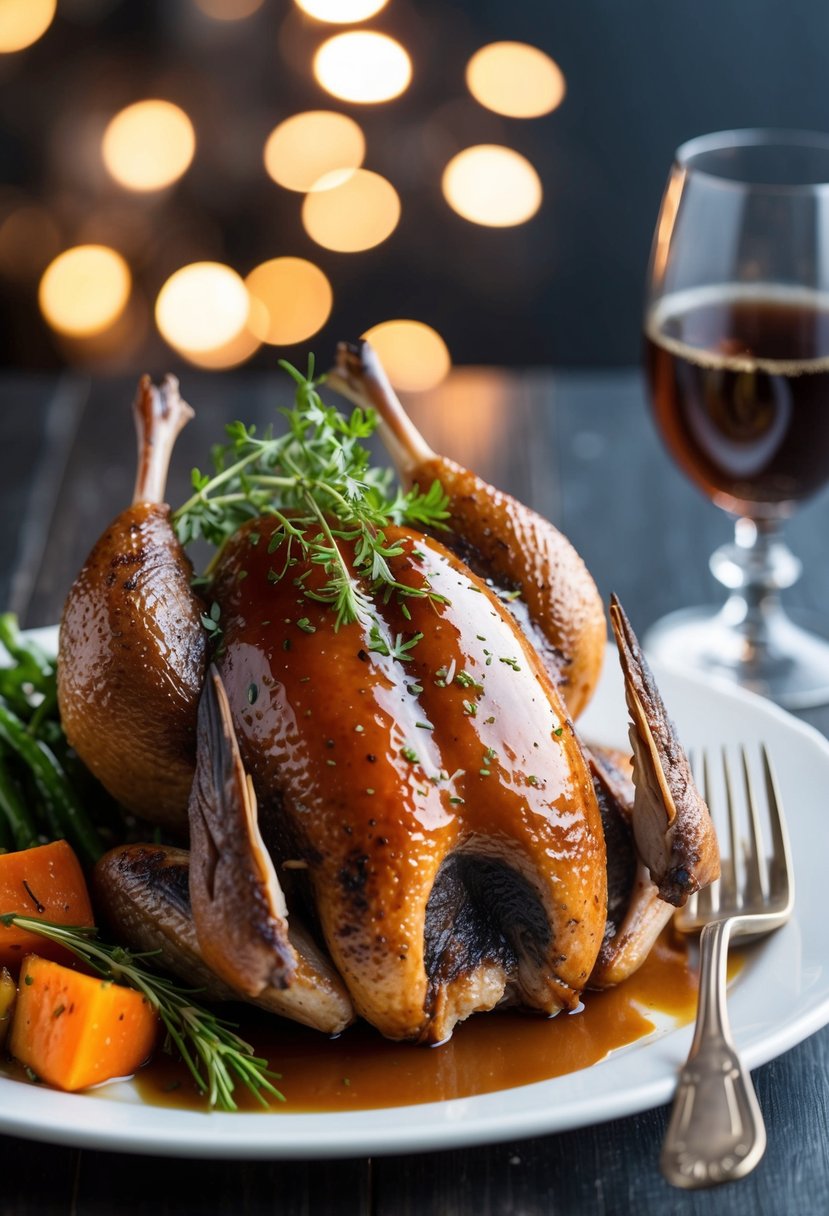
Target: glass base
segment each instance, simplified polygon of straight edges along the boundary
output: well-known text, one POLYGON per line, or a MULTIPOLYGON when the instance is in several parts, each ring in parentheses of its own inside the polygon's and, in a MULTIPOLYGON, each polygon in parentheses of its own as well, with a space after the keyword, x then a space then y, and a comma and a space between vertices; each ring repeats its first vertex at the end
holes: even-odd
POLYGON ((804 709, 829 703, 829 642, 817 634, 800 627, 779 609, 765 624, 763 642, 759 644, 732 617, 728 604, 723 608, 693 608, 672 613, 656 623, 645 635, 643 645, 648 656, 675 670, 719 677, 762 695, 789 709, 804 709))

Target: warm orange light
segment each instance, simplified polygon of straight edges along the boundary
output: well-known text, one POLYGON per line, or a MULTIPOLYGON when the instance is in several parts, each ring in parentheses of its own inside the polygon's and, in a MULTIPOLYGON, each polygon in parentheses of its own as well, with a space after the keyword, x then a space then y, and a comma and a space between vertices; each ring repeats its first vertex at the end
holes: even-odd
POLYGON ((0 0, 0 53, 17 52, 33 44, 44 34, 51 24, 56 12, 57 0, 0 0))
POLYGON ((309 236, 323 247, 340 252, 358 252, 378 245, 389 236, 398 223, 401 207, 397 192, 388 180, 371 171, 359 169, 350 173, 336 172, 328 175, 319 182, 315 191, 307 195, 302 205, 302 222, 309 236))
POLYGON ((496 42, 483 47, 470 58, 466 71, 466 79, 469 90, 480 104, 502 115, 518 118, 532 118, 551 112, 562 102, 566 89, 564 75, 553 59, 535 46, 517 42, 496 42))
POLYGON ((181 350, 180 352, 188 361, 196 366, 211 370, 223 370, 239 366, 251 358, 261 347, 261 341, 246 327, 229 342, 206 351, 181 350))
POLYGON ((411 81, 412 67, 409 55, 399 42, 386 35, 371 31, 350 31, 332 37, 322 44, 314 58, 314 73, 321 86, 334 96, 347 101, 365 104, 382 102, 400 95, 411 81))
POLYGON ((386 6, 387 0, 296 0, 298 7, 313 18, 330 23, 345 24, 363 21, 373 16, 386 6))
POLYGON ((512 149, 498 145, 478 145, 463 150, 450 161, 443 173, 442 188, 447 202, 463 218, 482 225, 500 227, 518 225, 528 220, 538 211, 542 198, 542 186, 536 170, 525 158, 512 149))
POLYGON ((105 245, 81 245, 64 251, 49 264, 40 281, 38 298, 41 311, 48 324, 58 332, 74 337, 89 337, 105 330, 116 321, 126 306, 131 290, 131 273, 121 254, 105 245))
POLYGON ((226 346, 237 338, 246 327, 249 310, 249 297, 241 277, 228 266, 214 262, 196 262, 180 268, 163 285, 156 301, 155 316, 159 331, 168 343, 183 354, 199 356, 226 346))
POLYGON ((195 0, 197 7, 207 16, 218 21, 232 21, 241 20, 250 16, 262 6, 264 0, 195 0))
POLYGON ((262 263, 248 274, 245 283, 251 298, 251 310, 248 324, 253 333, 262 341, 274 345, 291 345, 305 340, 317 332, 327 321, 332 308, 333 294, 328 278, 319 268, 309 261, 294 257, 280 257, 262 263))
POLYGON ((365 154, 365 138, 359 125, 348 116, 330 111, 308 111, 291 116, 276 127, 267 140, 264 151, 265 167, 270 177, 281 186, 296 191, 309 192, 324 175, 336 170, 353 169, 361 165, 365 154))
POLYGON ((182 176, 192 161, 195 149, 195 135, 191 121, 183 110, 169 101, 154 99, 136 102, 117 113, 107 126, 102 143, 102 155, 108 171, 123 186, 134 191, 152 191, 166 187, 182 176))
POLYGON ((401 391, 423 391, 433 388, 445 378, 451 367, 451 360, 448 349, 443 339, 433 328, 419 321, 401 319, 383 322, 373 327, 363 335, 375 349, 393 385, 401 391))

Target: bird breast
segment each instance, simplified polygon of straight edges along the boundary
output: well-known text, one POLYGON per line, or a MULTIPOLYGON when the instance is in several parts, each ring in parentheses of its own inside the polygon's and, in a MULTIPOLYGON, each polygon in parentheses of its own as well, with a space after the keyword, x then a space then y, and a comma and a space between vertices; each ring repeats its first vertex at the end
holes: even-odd
MULTIPOLYGON (((595 962, 606 922, 606 863, 604 840, 593 785, 569 717, 544 667, 503 604, 465 564, 437 541, 399 527, 386 530, 390 566, 399 590, 377 609, 380 616, 336 627, 332 607, 316 599, 328 576, 285 537, 277 521, 263 519, 246 526, 226 545, 210 592, 221 608, 222 641, 218 661, 244 763, 257 791, 263 833, 280 871, 315 911, 328 948, 358 1010, 389 1036, 439 1039, 473 1009, 510 999, 550 1012, 574 1006, 595 962), (447 918, 474 926, 468 935, 447 933, 447 918)), ((346 564, 353 563, 353 542, 337 541, 346 564)))

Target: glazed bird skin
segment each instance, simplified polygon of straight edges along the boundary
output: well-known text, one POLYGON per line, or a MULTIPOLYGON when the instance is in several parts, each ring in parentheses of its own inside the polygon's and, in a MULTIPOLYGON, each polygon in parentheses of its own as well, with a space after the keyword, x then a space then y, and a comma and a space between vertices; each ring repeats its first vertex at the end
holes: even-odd
POLYGON ((277 862, 302 866, 328 950, 359 1011, 389 1037, 441 1041, 460 1018, 508 999, 547 1013, 576 1006, 602 943, 606 905, 606 861, 603 835, 592 782, 566 711, 543 666, 500 601, 460 560, 437 541, 403 529, 387 528, 387 541, 403 550, 389 561, 396 580, 415 589, 428 584, 449 602, 406 596, 407 619, 395 595, 381 608, 386 643, 359 621, 335 629, 335 613, 306 594, 320 588, 325 576, 276 535, 277 523, 262 519, 241 530, 226 546, 210 594, 221 606, 222 645, 218 665, 227 693, 243 763, 254 781, 267 839, 277 862), (471 927, 467 937, 444 942, 446 914, 471 927), (412 638, 423 634, 400 658, 380 652, 412 638), (494 910, 484 888, 494 885, 504 896, 494 910), (295 558, 284 578, 273 574, 295 558))

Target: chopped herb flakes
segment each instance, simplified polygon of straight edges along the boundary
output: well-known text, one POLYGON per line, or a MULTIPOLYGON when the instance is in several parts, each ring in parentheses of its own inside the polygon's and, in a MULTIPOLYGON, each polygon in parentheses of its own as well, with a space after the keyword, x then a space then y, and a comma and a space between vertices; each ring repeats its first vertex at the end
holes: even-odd
POLYGON ((522 670, 516 659, 508 657, 500 657, 499 661, 509 666, 514 670, 518 672, 522 670))
POLYGON ((455 677, 455 683, 466 689, 471 688, 481 692, 485 691, 483 684, 477 681, 467 671, 460 671, 455 677))

